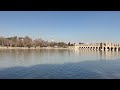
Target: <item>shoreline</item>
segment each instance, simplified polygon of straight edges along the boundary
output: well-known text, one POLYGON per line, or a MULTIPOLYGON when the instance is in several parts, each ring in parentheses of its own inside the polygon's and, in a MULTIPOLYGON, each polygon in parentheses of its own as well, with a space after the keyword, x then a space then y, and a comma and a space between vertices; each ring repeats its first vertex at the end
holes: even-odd
POLYGON ((26 47, 0 47, 0 49, 73 49, 68 47, 67 48, 63 48, 57 47, 56 48, 52 47, 35 47, 37 48, 33 47, 30 48, 26 47))

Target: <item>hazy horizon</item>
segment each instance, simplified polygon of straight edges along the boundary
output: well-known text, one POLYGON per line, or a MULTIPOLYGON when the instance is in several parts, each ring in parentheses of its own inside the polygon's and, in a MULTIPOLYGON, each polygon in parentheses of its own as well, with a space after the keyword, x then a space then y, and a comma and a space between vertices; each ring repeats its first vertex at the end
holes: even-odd
POLYGON ((8 37, 13 36, 29 36, 33 38, 41 38, 45 40, 51 41, 52 40, 56 41, 73 42, 77 43, 80 42, 88 43, 105 42, 120 43, 120 31, 119 33, 120 25, 120 12, 118 11, 1 11, 0 14, 0 36, 8 37))

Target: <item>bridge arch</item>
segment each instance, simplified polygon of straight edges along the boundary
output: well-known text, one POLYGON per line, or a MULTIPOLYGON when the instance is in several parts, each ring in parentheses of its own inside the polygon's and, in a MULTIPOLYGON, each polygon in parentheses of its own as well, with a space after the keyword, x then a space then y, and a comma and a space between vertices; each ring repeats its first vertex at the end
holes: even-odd
POLYGON ((95 48, 98 49, 98 47, 95 48))
POLYGON ((111 47, 111 52, 113 49, 113 47, 111 47))
POLYGON ((120 51, 120 47, 118 47, 118 51, 120 51))
POLYGON ((106 48, 106 47, 103 48, 105 52, 106 48))
POLYGON ((117 48, 117 47, 115 47, 114 49, 116 52, 117 48))
POLYGON ((105 50, 103 51, 107 50, 114 51, 112 50, 119 51, 120 51, 120 45, 113 45, 115 44, 111 45, 101 46, 97 44, 95 45, 91 45, 93 44, 88 45, 84 44, 86 45, 82 44, 84 45, 75 45, 76 50, 77 48, 80 49, 89 49, 93 50, 91 49, 96 50, 105 50))
POLYGON ((107 47, 108 50, 110 50, 110 47, 107 47))

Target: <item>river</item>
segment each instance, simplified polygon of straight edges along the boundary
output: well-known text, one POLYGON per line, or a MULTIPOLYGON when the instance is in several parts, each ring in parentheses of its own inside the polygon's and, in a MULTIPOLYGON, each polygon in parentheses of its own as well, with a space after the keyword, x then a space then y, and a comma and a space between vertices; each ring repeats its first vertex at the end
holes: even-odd
POLYGON ((120 80, 120 52, 118 51, 98 51, 82 50, 62 49, 47 49, 31 50, 15 49, 17 50, 4 49, 0 49, 0 79, 117 79, 119 78, 120 80))

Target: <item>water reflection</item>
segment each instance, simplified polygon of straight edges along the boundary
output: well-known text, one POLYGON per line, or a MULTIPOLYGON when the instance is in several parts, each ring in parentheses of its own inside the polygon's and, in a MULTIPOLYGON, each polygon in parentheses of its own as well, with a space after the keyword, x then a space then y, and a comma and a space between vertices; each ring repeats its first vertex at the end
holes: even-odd
MULTIPOLYGON (((88 56, 86 57, 91 56, 93 56, 96 60, 97 57, 98 59, 103 60, 107 60, 120 59, 120 51, 104 51, 90 50, 77 50, 75 51, 76 55, 83 56, 88 56), (96 58, 95 58, 95 57, 96 57, 96 58)), ((89 59, 90 59, 90 58, 89 57, 89 59)))
POLYGON ((61 64, 77 62, 87 61, 96 60, 94 61, 98 60, 96 61, 103 60, 111 60, 120 59, 120 52, 118 51, 97 51, 91 50, 93 51, 89 50, 77 50, 61 49, 47 49, 31 50, 24 50, 20 49, 16 50, 8 49, 9 50, 2 49, 4 50, 0 49, 0 68, 4 68, 18 66, 28 66, 40 64, 61 64))
POLYGON ((64 79, 65 78, 76 79, 82 78, 86 79, 93 78, 120 78, 120 52, 118 51, 97 51, 91 50, 93 51, 87 50, 79 50, 59 49, 61 50, 53 49, 47 50, 49 49, 31 50, 7 50, 3 49, 5 50, 0 49, 0 78, 43 78, 43 79, 50 78, 54 79, 55 78, 60 79, 60 78, 64 79))

